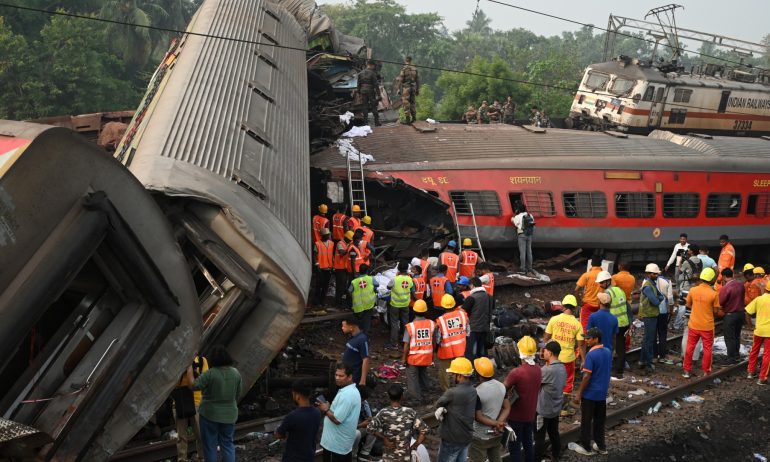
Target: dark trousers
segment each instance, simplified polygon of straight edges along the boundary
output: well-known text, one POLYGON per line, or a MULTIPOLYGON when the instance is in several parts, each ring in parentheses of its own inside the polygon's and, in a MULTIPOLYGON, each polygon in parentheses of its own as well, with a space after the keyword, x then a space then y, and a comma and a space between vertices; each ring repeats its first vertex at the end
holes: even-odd
POLYGON ((470 332, 466 341, 466 346, 465 357, 472 362, 475 358, 487 356, 486 342, 487 332, 470 332))
POLYGON ((551 418, 543 418, 543 426, 535 431, 535 460, 542 460, 545 456, 545 437, 547 432, 551 447, 551 460, 554 461, 558 460, 560 454, 561 446, 559 430, 559 416, 551 418))
POLYGON ((324 447, 322 457, 323 462, 352 462, 352 452, 344 455, 339 454, 329 451, 324 447))
POLYGON ((315 305, 320 305, 324 302, 329 286, 332 274, 333 269, 316 269, 316 283, 314 301, 315 305))
POLYGON ((355 314, 356 318, 360 321, 360 329, 368 336, 370 336, 371 324, 371 320, 374 309, 372 308, 355 314))
POLYGON ((345 269, 334 269, 335 279, 335 305, 339 308, 341 308, 343 303, 343 295, 347 292, 348 286, 348 280, 347 282, 348 274, 345 269))
POLYGON ((417 366, 409 364, 406 369, 407 381, 407 392, 410 397, 420 403, 421 403, 424 397, 428 397, 422 393, 427 393, 429 386, 427 372, 427 366, 417 366))
POLYGON ((606 450, 605 441, 606 400, 598 401, 583 398, 581 402, 581 444, 586 450, 591 451, 591 440, 595 441, 600 450, 606 450))
POLYGON ((744 312, 732 312, 726 314, 723 321, 723 330, 727 353, 728 360, 733 361, 740 361, 740 339, 741 331, 744 321, 744 312))
POLYGON ((651 366, 653 361, 655 339, 657 334, 657 317, 645 317, 640 319, 644 322, 644 334, 640 354, 640 361, 642 365, 651 366))
POLYGON ((525 462, 534 462, 533 431, 533 422, 518 422, 508 421, 514 432, 517 439, 509 441, 508 447, 510 455, 510 460, 513 462, 519 462, 521 459, 521 451, 523 446, 525 462))
POLYGON ((664 314, 659 314, 656 327, 656 336, 653 345, 653 357, 658 358, 662 358, 666 356, 667 352, 667 336, 668 330, 669 312, 664 314))
POLYGON ((618 333, 615 336, 613 350, 616 354, 614 366, 613 368, 616 375, 622 376, 625 368, 626 356, 625 339, 629 326, 619 327, 618 333))

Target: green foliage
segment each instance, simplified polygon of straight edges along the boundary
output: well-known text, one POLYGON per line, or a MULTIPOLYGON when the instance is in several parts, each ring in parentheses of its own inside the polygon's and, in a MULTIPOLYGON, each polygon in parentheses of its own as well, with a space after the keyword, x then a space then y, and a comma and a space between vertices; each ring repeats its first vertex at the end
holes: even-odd
POLYGON ((525 101, 529 96, 530 89, 514 81, 524 77, 515 74, 504 60, 496 57, 489 60, 477 56, 465 69, 466 73, 442 72, 436 83, 443 91, 443 96, 440 101, 438 116, 443 119, 449 119, 458 120, 466 110, 468 105, 472 104, 478 107, 484 99, 491 104, 496 98, 502 102, 510 94, 516 102, 525 101))
POLYGON ((428 118, 435 118, 435 95, 430 85, 424 85, 420 87, 419 95, 415 98, 416 106, 416 118, 419 120, 424 120, 428 118))
POLYGON ((26 40, 22 36, 14 34, 11 29, 6 23, 3 17, 0 17, 0 92, 3 96, 0 105, 0 118, 9 119, 22 118, 34 113, 34 101, 43 97, 40 86, 30 75, 30 71, 34 69, 35 63, 26 40))

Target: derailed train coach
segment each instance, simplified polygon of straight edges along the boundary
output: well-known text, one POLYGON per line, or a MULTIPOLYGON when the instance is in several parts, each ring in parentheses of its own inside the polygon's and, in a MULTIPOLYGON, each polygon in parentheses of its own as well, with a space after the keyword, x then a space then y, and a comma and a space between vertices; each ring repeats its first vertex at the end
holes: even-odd
POLYGON ((310 279, 309 192, 309 149, 307 119, 306 32, 284 8, 273 2, 206 0, 193 18, 185 36, 175 43, 152 78, 146 94, 113 158, 67 129, 19 122, 0 121, 0 353, 0 428, 9 429, 0 441, 0 455, 46 460, 106 460, 136 434, 162 404, 196 353, 223 343, 235 359, 248 391, 283 345, 303 316, 310 279))

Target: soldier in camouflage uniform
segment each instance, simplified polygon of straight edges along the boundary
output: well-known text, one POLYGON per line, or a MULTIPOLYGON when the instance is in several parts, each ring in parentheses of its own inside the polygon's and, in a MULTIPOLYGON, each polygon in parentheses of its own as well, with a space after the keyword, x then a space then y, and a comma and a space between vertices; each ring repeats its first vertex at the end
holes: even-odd
POLYGON ((362 98, 364 109, 364 124, 368 124, 368 116, 370 111, 373 115, 375 126, 380 126, 378 107, 380 97, 378 89, 379 85, 379 77, 375 69, 375 63, 372 61, 367 61, 366 65, 366 69, 358 74, 358 91, 362 98))
POLYGON ((506 100, 505 104, 503 106, 503 123, 513 125, 515 117, 516 105, 513 101, 511 96, 509 95, 506 100))
POLYGON ((406 123, 409 124, 416 121, 416 113, 415 98, 419 93, 419 79, 417 69, 411 65, 412 59, 409 55, 405 59, 405 65, 403 66, 397 79, 399 83, 399 90, 402 97, 402 106, 406 119, 406 123))
POLYGON ((367 431, 383 440, 383 455, 382 460, 386 462, 410 462, 412 453, 424 440, 429 428, 418 416, 415 410, 401 405, 404 389, 399 385, 394 384, 389 387, 388 394, 390 401, 390 406, 381 409, 368 425, 367 431), (416 440, 414 444, 410 444, 412 437, 416 440))
POLYGON ((483 101, 481 105, 478 110, 478 123, 483 124, 490 124, 489 112, 490 108, 487 101, 483 101))
POLYGON ((498 100, 495 100, 489 110, 488 114, 491 122, 500 123, 502 116, 502 108, 498 100))
POLYGON ((476 109, 474 105, 469 105, 468 110, 464 113, 463 117, 463 121, 464 121, 469 124, 474 124, 478 123, 478 114, 476 109))

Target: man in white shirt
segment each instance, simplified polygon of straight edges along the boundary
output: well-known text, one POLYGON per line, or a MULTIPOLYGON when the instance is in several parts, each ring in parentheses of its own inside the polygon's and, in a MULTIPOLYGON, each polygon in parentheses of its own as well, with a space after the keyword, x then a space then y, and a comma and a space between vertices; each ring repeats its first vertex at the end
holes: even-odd
POLYGON ((664 271, 668 271, 670 266, 675 262, 675 273, 674 282, 679 280, 678 274, 679 275, 681 264, 683 260, 687 255, 687 250, 689 246, 688 239, 688 235, 685 233, 681 233, 679 238, 679 242, 675 246, 669 259, 665 267, 664 271))
POLYGON ((533 260, 531 244, 534 227, 534 218, 527 212, 526 207, 523 203, 517 202, 515 206, 516 215, 512 219, 512 223, 516 229, 519 253, 520 255, 520 264, 519 273, 524 274, 530 274, 535 275, 532 265, 533 260))

